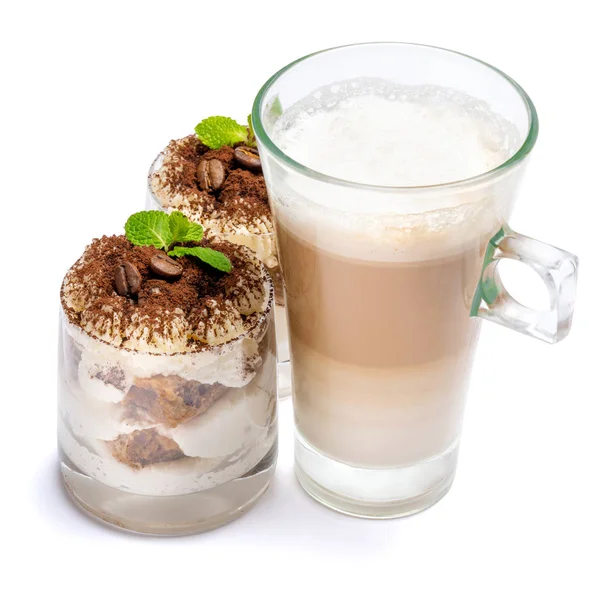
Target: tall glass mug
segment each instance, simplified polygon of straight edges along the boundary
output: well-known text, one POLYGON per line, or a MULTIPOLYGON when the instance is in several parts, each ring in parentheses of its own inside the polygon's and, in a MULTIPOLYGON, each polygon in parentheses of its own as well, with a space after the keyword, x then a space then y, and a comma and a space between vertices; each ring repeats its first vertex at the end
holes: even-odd
MULTIPOLYGON (((296 474, 304 489, 318 501, 344 513, 380 519, 411 514, 427 508, 446 494, 454 478, 468 381, 479 332, 482 317, 551 343, 567 335, 571 323, 578 261, 574 255, 512 231, 507 224, 527 157, 537 140, 538 124, 535 108, 522 88, 502 72, 472 57, 433 47, 395 43, 344 46, 307 56, 283 68, 262 87, 254 103, 252 118, 276 224, 289 324, 296 431, 296 474), (435 173, 427 181, 403 187, 360 183, 327 175, 282 151, 278 140, 287 116, 301 107, 311 126, 310 115, 335 107, 343 92, 359 101, 362 82, 389 98, 414 95, 443 111, 446 100, 456 94, 467 99, 465 111, 488 113, 483 128, 499 123, 506 125, 505 158, 497 165, 460 179, 441 182, 435 173), (498 277, 497 264, 502 257, 518 260, 532 267, 544 280, 550 295, 550 309, 542 312, 524 307, 511 297, 498 277)), ((447 130, 439 130, 440 144, 450 144, 447 130)), ((327 147, 327 138, 311 149, 313 153, 327 147)), ((366 114, 365 128, 378 117, 366 114)), ((365 144, 363 159, 367 160, 372 148, 365 144)), ((418 150, 419 139, 406 141, 418 150)), ((427 178, 429 163, 421 165, 427 178)), ((348 159, 338 149, 340 162, 348 159)))

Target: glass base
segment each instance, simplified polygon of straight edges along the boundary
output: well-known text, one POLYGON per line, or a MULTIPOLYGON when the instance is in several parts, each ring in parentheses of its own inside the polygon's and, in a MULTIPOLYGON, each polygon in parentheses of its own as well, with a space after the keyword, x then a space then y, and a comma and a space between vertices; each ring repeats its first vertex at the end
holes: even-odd
POLYGON ((153 496, 136 494, 111 487, 99 482, 78 470, 64 455, 60 463, 64 483, 68 493, 77 506, 93 517, 118 528, 144 534, 168 536, 198 533, 214 529, 242 516, 257 502, 267 489, 272 479, 275 467, 275 446, 264 459, 247 474, 220 486, 194 493, 176 496, 153 496))
POLYGON ((295 440, 295 470, 298 481, 308 494, 323 505, 342 513, 363 518, 382 519, 406 516, 422 511, 439 501, 450 489, 455 473, 458 454, 458 441, 443 453, 424 462, 399 468, 375 469, 356 467, 337 461, 324 455, 308 443, 296 429, 295 440))

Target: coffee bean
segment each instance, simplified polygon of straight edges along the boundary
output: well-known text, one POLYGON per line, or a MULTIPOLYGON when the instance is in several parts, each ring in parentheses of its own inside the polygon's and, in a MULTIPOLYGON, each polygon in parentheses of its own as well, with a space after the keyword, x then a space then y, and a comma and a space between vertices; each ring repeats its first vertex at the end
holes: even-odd
POLYGON ((170 257, 164 253, 160 252, 153 255, 150 261, 150 267, 153 272, 158 275, 167 278, 177 278, 182 274, 183 268, 180 263, 170 257))
POLYGON ((125 262, 117 266, 114 272, 114 280, 117 293, 122 296, 129 296, 137 294, 141 288, 142 278, 140 272, 131 262, 125 261, 125 262))
POLYGON ((200 187, 205 191, 213 192, 214 191, 218 191, 223 185, 225 178, 225 169, 223 163, 217 159, 206 160, 202 159, 197 168, 197 176, 200 187))
POLYGON ((258 152, 255 148, 251 148, 243 146, 235 148, 234 153, 235 158, 240 165, 250 170, 257 171, 261 169, 261 161, 258 152))

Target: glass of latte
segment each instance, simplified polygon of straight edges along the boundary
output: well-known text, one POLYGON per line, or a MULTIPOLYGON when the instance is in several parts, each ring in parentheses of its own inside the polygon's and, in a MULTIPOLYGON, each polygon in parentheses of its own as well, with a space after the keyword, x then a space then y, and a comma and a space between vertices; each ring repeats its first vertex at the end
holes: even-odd
POLYGON ((296 473, 304 489, 317 500, 344 513, 373 518, 404 516, 427 508, 448 492, 455 474, 465 399, 482 317, 549 342, 561 340, 570 329, 578 259, 574 255, 514 232, 507 225, 527 158, 535 144, 538 130, 536 111, 526 92, 507 75, 472 57, 433 47, 394 43, 351 45, 319 52, 292 63, 273 76, 257 94, 252 116, 275 223, 288 313, 296 434, 296 473), (502 257, 524 261, 542 276, 550 294, 550 308, 542 312, 523 307, 504 289, 496 268, 502 257))

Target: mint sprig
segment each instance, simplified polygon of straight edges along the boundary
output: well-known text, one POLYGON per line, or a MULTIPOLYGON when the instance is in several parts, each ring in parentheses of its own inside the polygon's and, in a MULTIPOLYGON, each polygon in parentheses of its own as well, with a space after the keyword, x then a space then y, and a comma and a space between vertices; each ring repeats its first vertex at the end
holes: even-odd
POLYGON ((184 214, 178 211, 172 211, 169 216, 169 225, 172 237, 172 243, 183 243, 187 242, 200 241, 203 237, 204 232, 203 227, 199 224, 191 222, 184 214))
POLYGON ((195 128, 196 135, 205 145, 212 149, 217 149, 223 146, 233 146, 239 143, 247 144, 249 139, 249 131, 247 127, 238 123, 234 120, 228 117, 220 116, 213 116, 205 119, 198 124, 195 128))
POLYGON ((200 141, 211 149, 218 149, 224 146, 234 146, 241 143, 245 145, 256 146, 249 115, 248 120, 248 126, 240 124, 228 117, 220 116, 213 116, 205 119, 196 125, 195 130, 197 136, 200 141))
POLYGON ((230 260, 222 253, 211 248, 199 247, 185 247, 179 246, 174 248, 168 253, 170 257, 193 256, 221 271, 228 273, 231 271, 232 267, 230 260))
POLYGON ((251 114, 249 114, 247 118, 249 135, 247 145, 250 146, 256 147, 256 143, 254 131, 251 114))
POLYGON ((125 225, 125 230, 126 236, 134 245, 147 246, 153 246, 158 249, 167 249, 172 242, 172 234, 169 221, 169 215, 161 211, 154 210, 152 211, 145 211, 136 213, 130 216, 125 225))
POLYGON ((222 253, 209 248, 197 247, 188 248, 176 245, 191 242, 198 242, 202 240, 204 233, 202 225, 191 222, 182 212, 174 211, 169 214, 159 211, 141 211, 130 216, 125 225, 126 238, 133 244, 139 246, 150 246, 162 250, 175 257, 188 255, 193 256, 219 270, 228 273, 232 271, 232 265, 228 258, 222 253))

